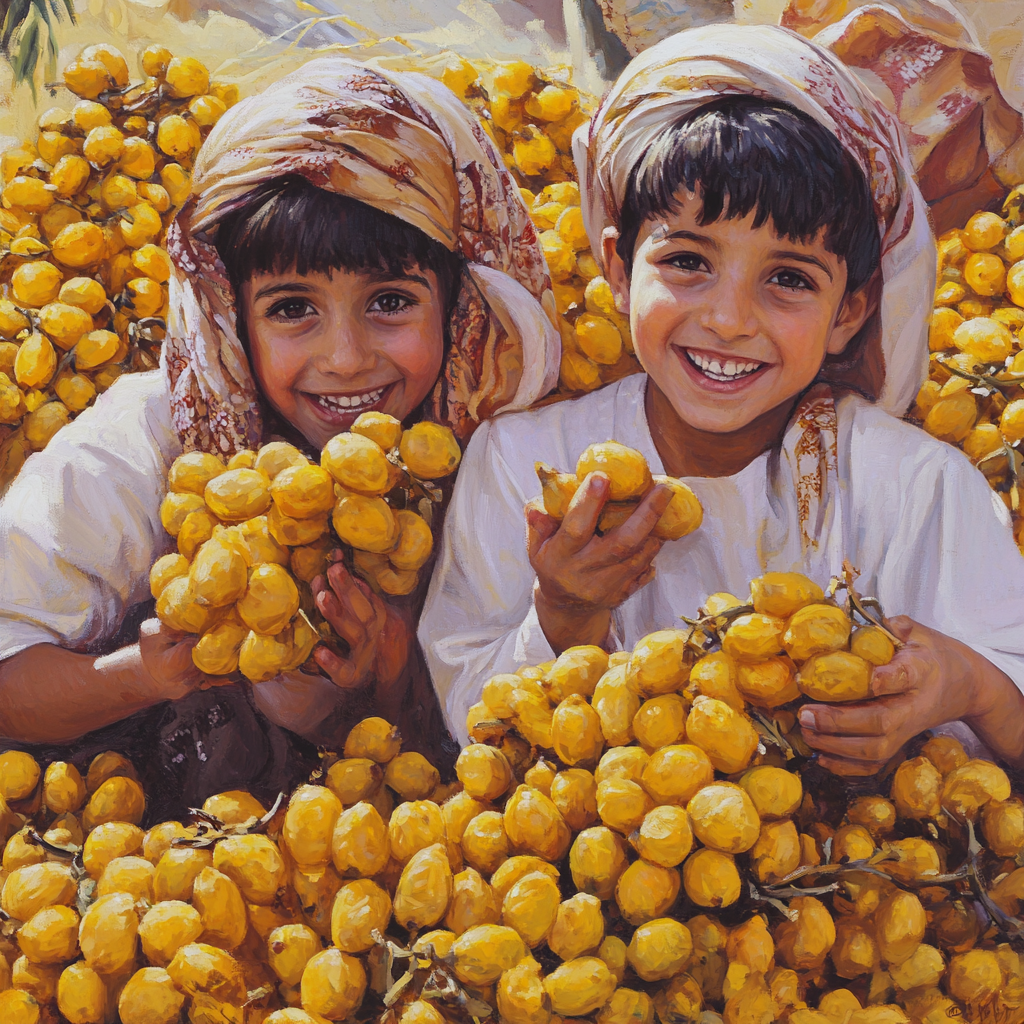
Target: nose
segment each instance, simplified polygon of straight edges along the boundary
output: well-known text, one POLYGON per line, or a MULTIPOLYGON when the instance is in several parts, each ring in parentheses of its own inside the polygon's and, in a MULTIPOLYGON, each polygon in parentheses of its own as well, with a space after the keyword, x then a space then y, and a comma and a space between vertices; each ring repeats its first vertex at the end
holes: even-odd
POLYGON ((350 379, 373 369, 376 363, 376 353, 367 332, 353 318, 342 316, 333 319, 329 329, 324 334, 314 359, 315 368, 326 376, 350 379))
POLYGON ((700 321, 702 327, 725 343, 749 339, 757 334, 759 327, 752 299, 753 284, 737 276, 723 275, 705 295, 705 305, 700 321))

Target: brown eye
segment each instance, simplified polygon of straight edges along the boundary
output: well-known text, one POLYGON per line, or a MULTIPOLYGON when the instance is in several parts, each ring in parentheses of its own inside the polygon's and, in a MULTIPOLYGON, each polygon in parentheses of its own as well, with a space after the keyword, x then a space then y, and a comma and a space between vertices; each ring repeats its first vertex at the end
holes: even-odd
POLYGON ((697 272, 707 267, 702 257, 694 253, 679 253, 670 257, 667 262, 674 267, 681 270, 689 272, 697 272))
POLYGON ((371 310, 386 313, 396 313, 414 304, 409 297, 399 293, 385 293, 376 297, 371 306, 371 310))
POLYGON ((785 288, 792 290, 813 290, 813 287, 803 275, 791 270, 781 270, 772 277, 771 281, 785 288))
POLYGON ((315 314, 315 309, 304 299, 292 297, 282 300, 271 307, 267 312, 267 317, 280 317, 287 320, 299 320, 306 316, 315 314))

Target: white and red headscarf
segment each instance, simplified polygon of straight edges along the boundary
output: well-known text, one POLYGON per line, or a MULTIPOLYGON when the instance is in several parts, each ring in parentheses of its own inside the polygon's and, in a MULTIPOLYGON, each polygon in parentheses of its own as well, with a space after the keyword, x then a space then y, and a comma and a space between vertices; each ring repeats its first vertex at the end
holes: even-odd
POLYGON ((455 95, 437 81, 416 73, 382 71, 349 59, 326 57, 314 60, 225 113, 202 146, 193 173, 192 194, 167 233, 173 268, 163 364, 171 382, 173 422, 186 448, 226 453, 259 445, 264 435, 257 386, 236 330, 235 296, 211 239, 217 221, 244 204, 256 189, 282 175, 301 174, 319 188, 345 195, 400 218, 467 260, 449 325, 450 357, 433 394, 433 415, 465 440, 479 421, 502 409, 525 409, 551 389, 557 381, 561 343, 553 322, 555 308, 547 269, 528 210, 493 141, 455 95))

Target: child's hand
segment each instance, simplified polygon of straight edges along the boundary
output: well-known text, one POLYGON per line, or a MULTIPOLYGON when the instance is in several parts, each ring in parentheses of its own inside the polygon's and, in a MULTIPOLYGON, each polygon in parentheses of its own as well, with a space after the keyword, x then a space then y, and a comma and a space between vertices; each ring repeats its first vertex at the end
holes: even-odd
POLYGON ((328 567, 326 574, 313 580, 312 589, 317 608, 338 635, 348 643, 350 650, 347 658, 341 657, 322 644, 314 649, 314 659, 337 686, 348 689, 362 686, 372 678, 384 690, 398 680, 407 662, 410 632, 401 616, 370 589, 369 585, 348 572, 336 552, 337 561, 328 567))
POLYGON ((252 686, 253 699, 259 710, 273 723, 312 741, 330 743, 330 738, 322 734, 321 725, 348 696, 329 680, 317 674, 296 671, 281 673, 271 679, 252 686))
POLYGON ((660 485, 653 488, 626 522, 602 536, 596 536, 598 520, 608 497, 609 481, 602 473, 591 473, 577 493, 561 523, 545 513, 542 507, 532 502, 527 506, 528 546, 529 560, 537 575, 535 602, 539 621, 556 654, 571 645, 604 643, 609 632, 610 611, 652 580, 655 572, 653 561, 664 542, 650 535, 672 498, 671 490, 660 485))
POLYGON ((904 643, 888 665, 875 667, 871 682, 872 700, 846 704, 810 704, 801 708, 799 717, 804 737, 810 746, 821 753, 820 764, 840 775, 872 775, 879 771, 914 735, 951 721, 964 720, 992 749, 994 754, 1012 761, 1021 757, 1020 712, 1023 698, 1012 681, 993 664, 966 645, 901 615, 886 625, 904 643))
MULTIPOLYGON (((138 647, 143 670, 147 676, 152 695, 159 700, 178 700, 198 689, 203 689, 215 684, 213 679, 204 675, 195 665, 192 659, 192 651, 199 638, 194 635, 175 631, 155 617, 143 622, 140 628, 138 647)), ((235 681, 229 678, 227 682, 235 681)))

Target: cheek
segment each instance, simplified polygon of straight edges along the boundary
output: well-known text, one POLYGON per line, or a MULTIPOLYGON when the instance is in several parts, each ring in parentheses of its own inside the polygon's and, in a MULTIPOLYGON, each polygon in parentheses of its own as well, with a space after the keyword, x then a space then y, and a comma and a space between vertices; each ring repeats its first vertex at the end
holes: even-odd
POLYGON ((248 330, 248 344, 253 373, 259 388, 275 407, 279 407, 288 400, 289 388, 302 366, 297 347, 289 343, 289 338, 279 337, 270 325, 262 324, 248 330))
POLYGON ((785 362, 805 373, 817 373, 826 355, 826 348, 833 320, 831 311, 816 304, 803 309, 782 309, 774 318, 773 332, 776 347, 783 355, 785 362))
POLYGON ((432 316, 389 338, 385 344, 387 358, 401 374, 405 382, 405 391, 410 403, 409 412, 426 397, 440 374, 444 349, 444 329, 440 316, 432 316))
POLYGON ((673 332, 686 315, 686 308, 660 278, 635 272, 631 285, 630 298, 630 324, 637 356, 643 365, 663 354, 673 332))

